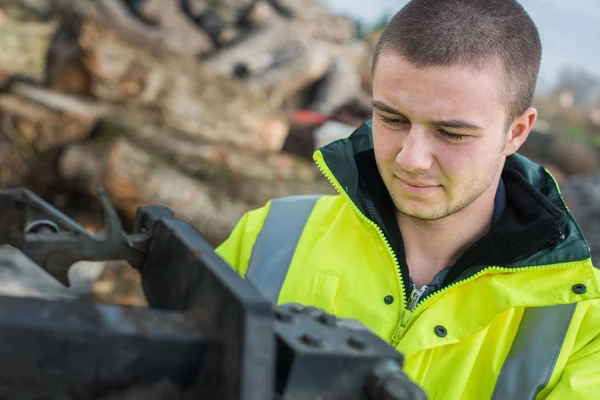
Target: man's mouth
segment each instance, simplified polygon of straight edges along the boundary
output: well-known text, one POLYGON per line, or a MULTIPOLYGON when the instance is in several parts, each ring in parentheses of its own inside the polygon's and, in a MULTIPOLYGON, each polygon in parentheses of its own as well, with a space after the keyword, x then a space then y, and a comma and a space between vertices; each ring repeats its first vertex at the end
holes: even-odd
POLYGON ((419 194, 426 194, 437 189, 440 185, 423 182, 414 181, 403 179, 397 176, 396 178, 400 184, 399 186, 404 190, 412 193, 419 194))
POLYGON ((402 181, 408 185, 418 187, 428 187, 435 186, 437 185, 433 185, 422 183, 415 183, 408 181, 404 181, 404 180, 402 181))

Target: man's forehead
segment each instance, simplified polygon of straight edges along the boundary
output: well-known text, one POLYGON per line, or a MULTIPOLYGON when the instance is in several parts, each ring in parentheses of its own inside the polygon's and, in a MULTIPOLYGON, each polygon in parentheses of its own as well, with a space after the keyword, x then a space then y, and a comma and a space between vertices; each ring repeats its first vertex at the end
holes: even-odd
POLYGON ((464 107, 473 108, 473 113, 479 110, 487 109, 492 112, 496 113, 504 110, 504 80, 499 77, 497 72, 493 70, 480 69, 470 66, 457 65, 447 66, 418 67, 400 56, 383 54, 379 62, 374 76, 373 89, 374 99, 401 109, 409 108, 431 110, 442 108, 449 111, 470 113, 464 107))
POLYGON ((460 74, 492 80, 504 81, 500 84, 505 85, 505 74, 498 60, 489 60, 485 62, 476 62, 476 61, 460 63, 422 65, 414 63, 403 55, 391 52, 383 52, 374 71, 373 80, 377 79, 378 72, 382 72, 388 80, 390 73, 400 77, 405 75, 412 74, 460 74))

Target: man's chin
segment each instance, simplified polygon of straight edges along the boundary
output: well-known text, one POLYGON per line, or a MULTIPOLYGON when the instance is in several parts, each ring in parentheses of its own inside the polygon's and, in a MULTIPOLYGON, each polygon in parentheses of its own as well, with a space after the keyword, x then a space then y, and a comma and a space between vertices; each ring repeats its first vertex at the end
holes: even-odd
POLYGON ((447 214, 430 212, 426 213, 426 212, 404 211, 400 209, 399 208, 399 212, 404 215, 414 219, 425 221, 433 221, 442 219, 448 216, 447 214))
POLYGON ((416 207, 405 204, 402 204, 402 202, 396 202, 396 209, 402 214, 409 217, 420 220, 429 221, 438 220, 447 217, 449 214, 445 208, 437 206, 429 205, 422 204, 416 207))

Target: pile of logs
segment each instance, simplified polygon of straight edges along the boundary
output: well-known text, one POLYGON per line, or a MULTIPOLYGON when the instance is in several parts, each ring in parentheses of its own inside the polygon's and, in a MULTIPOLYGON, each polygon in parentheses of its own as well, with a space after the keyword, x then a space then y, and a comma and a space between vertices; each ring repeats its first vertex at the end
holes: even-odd
MULTIPOLYGON (((178 217, 191 223, 215 246, 223 240, 246 211, 261 206, 271 198, 302 193, 334 193, 310 159, 314 148, 339 135, 345 135, 371 115, 370 66, 373 43, 356 37, 354 23, 332 13, 317 0, 0 0, 0 187, 27 186, 93 231, 102 228, 102 216, 95 195, 97 186, 103 186, 127 225, 139 205, 158 204, 172 208, 178 217)), ((588 173, 600 167, 597 151, 534 132, 522 152, 549 166, 562 184, 572 174, 588 173)), ((143 305, 135 274, 110 262, 94 285, 95 300, 143 305)), ((584 178, 573 185, 565 184, 567 196, 587 224, 600 221, 582 208, 596 206, 579 199, 587 182, 584 178)), ((584 231, 600 234, 586 225, 584 231)))
MULTIPOLYGON (((349 104, 369 110, 368 74, 370 49, 368 43, 355 39, 353 23, 331 13, 316 0, 141 0, 4 0, 0 2, 0 167, 0 187, 28 185, 49 200, 66 191, 89 194, 92 202, 96 187, 102 185, 124 218, 131 218, 139 204, 161 204, 172 208, 179 217, 192 223, 214 244, 223 240, 245 211, 262 205, 270 198, 298 193, 331 192, 331 188, 308 158, 294 154, 294 112, 307 108, 328 117, 349 104)), ((64 197, 55 199, 59 206, 66 204, 64 197)))

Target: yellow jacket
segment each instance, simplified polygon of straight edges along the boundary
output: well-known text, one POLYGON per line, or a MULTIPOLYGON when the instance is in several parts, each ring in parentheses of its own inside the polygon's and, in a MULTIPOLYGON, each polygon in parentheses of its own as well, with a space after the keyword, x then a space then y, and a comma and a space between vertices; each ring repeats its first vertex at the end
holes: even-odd
POLYGON ((481 246, 490 251, 461 270, 452 272, 441 289, 413 303, 397 256, 380 226, 371 218, 359 196, 357 177, 363 165, 355 161, 373 152, 368 122, 347 138, 335 142, 315 152, 315 162, 340 194, 334 196, 296 197, 269 201, 265 206, 247 213, 217 251, 241 276, 248 277, 250 263, 257 278, 252 282, 262 286, 277 304, 296 303, 318 307, 338 317, 357 319, 406 356, 405 371, 433 399, 600 399, 600 272, 592 265, 587 243, 561 198, 558 186, 546 170, 518 154, 508 158, 503 176, 506 182, 509 209, 503 216, 501 242, 483 239, 481 246))

